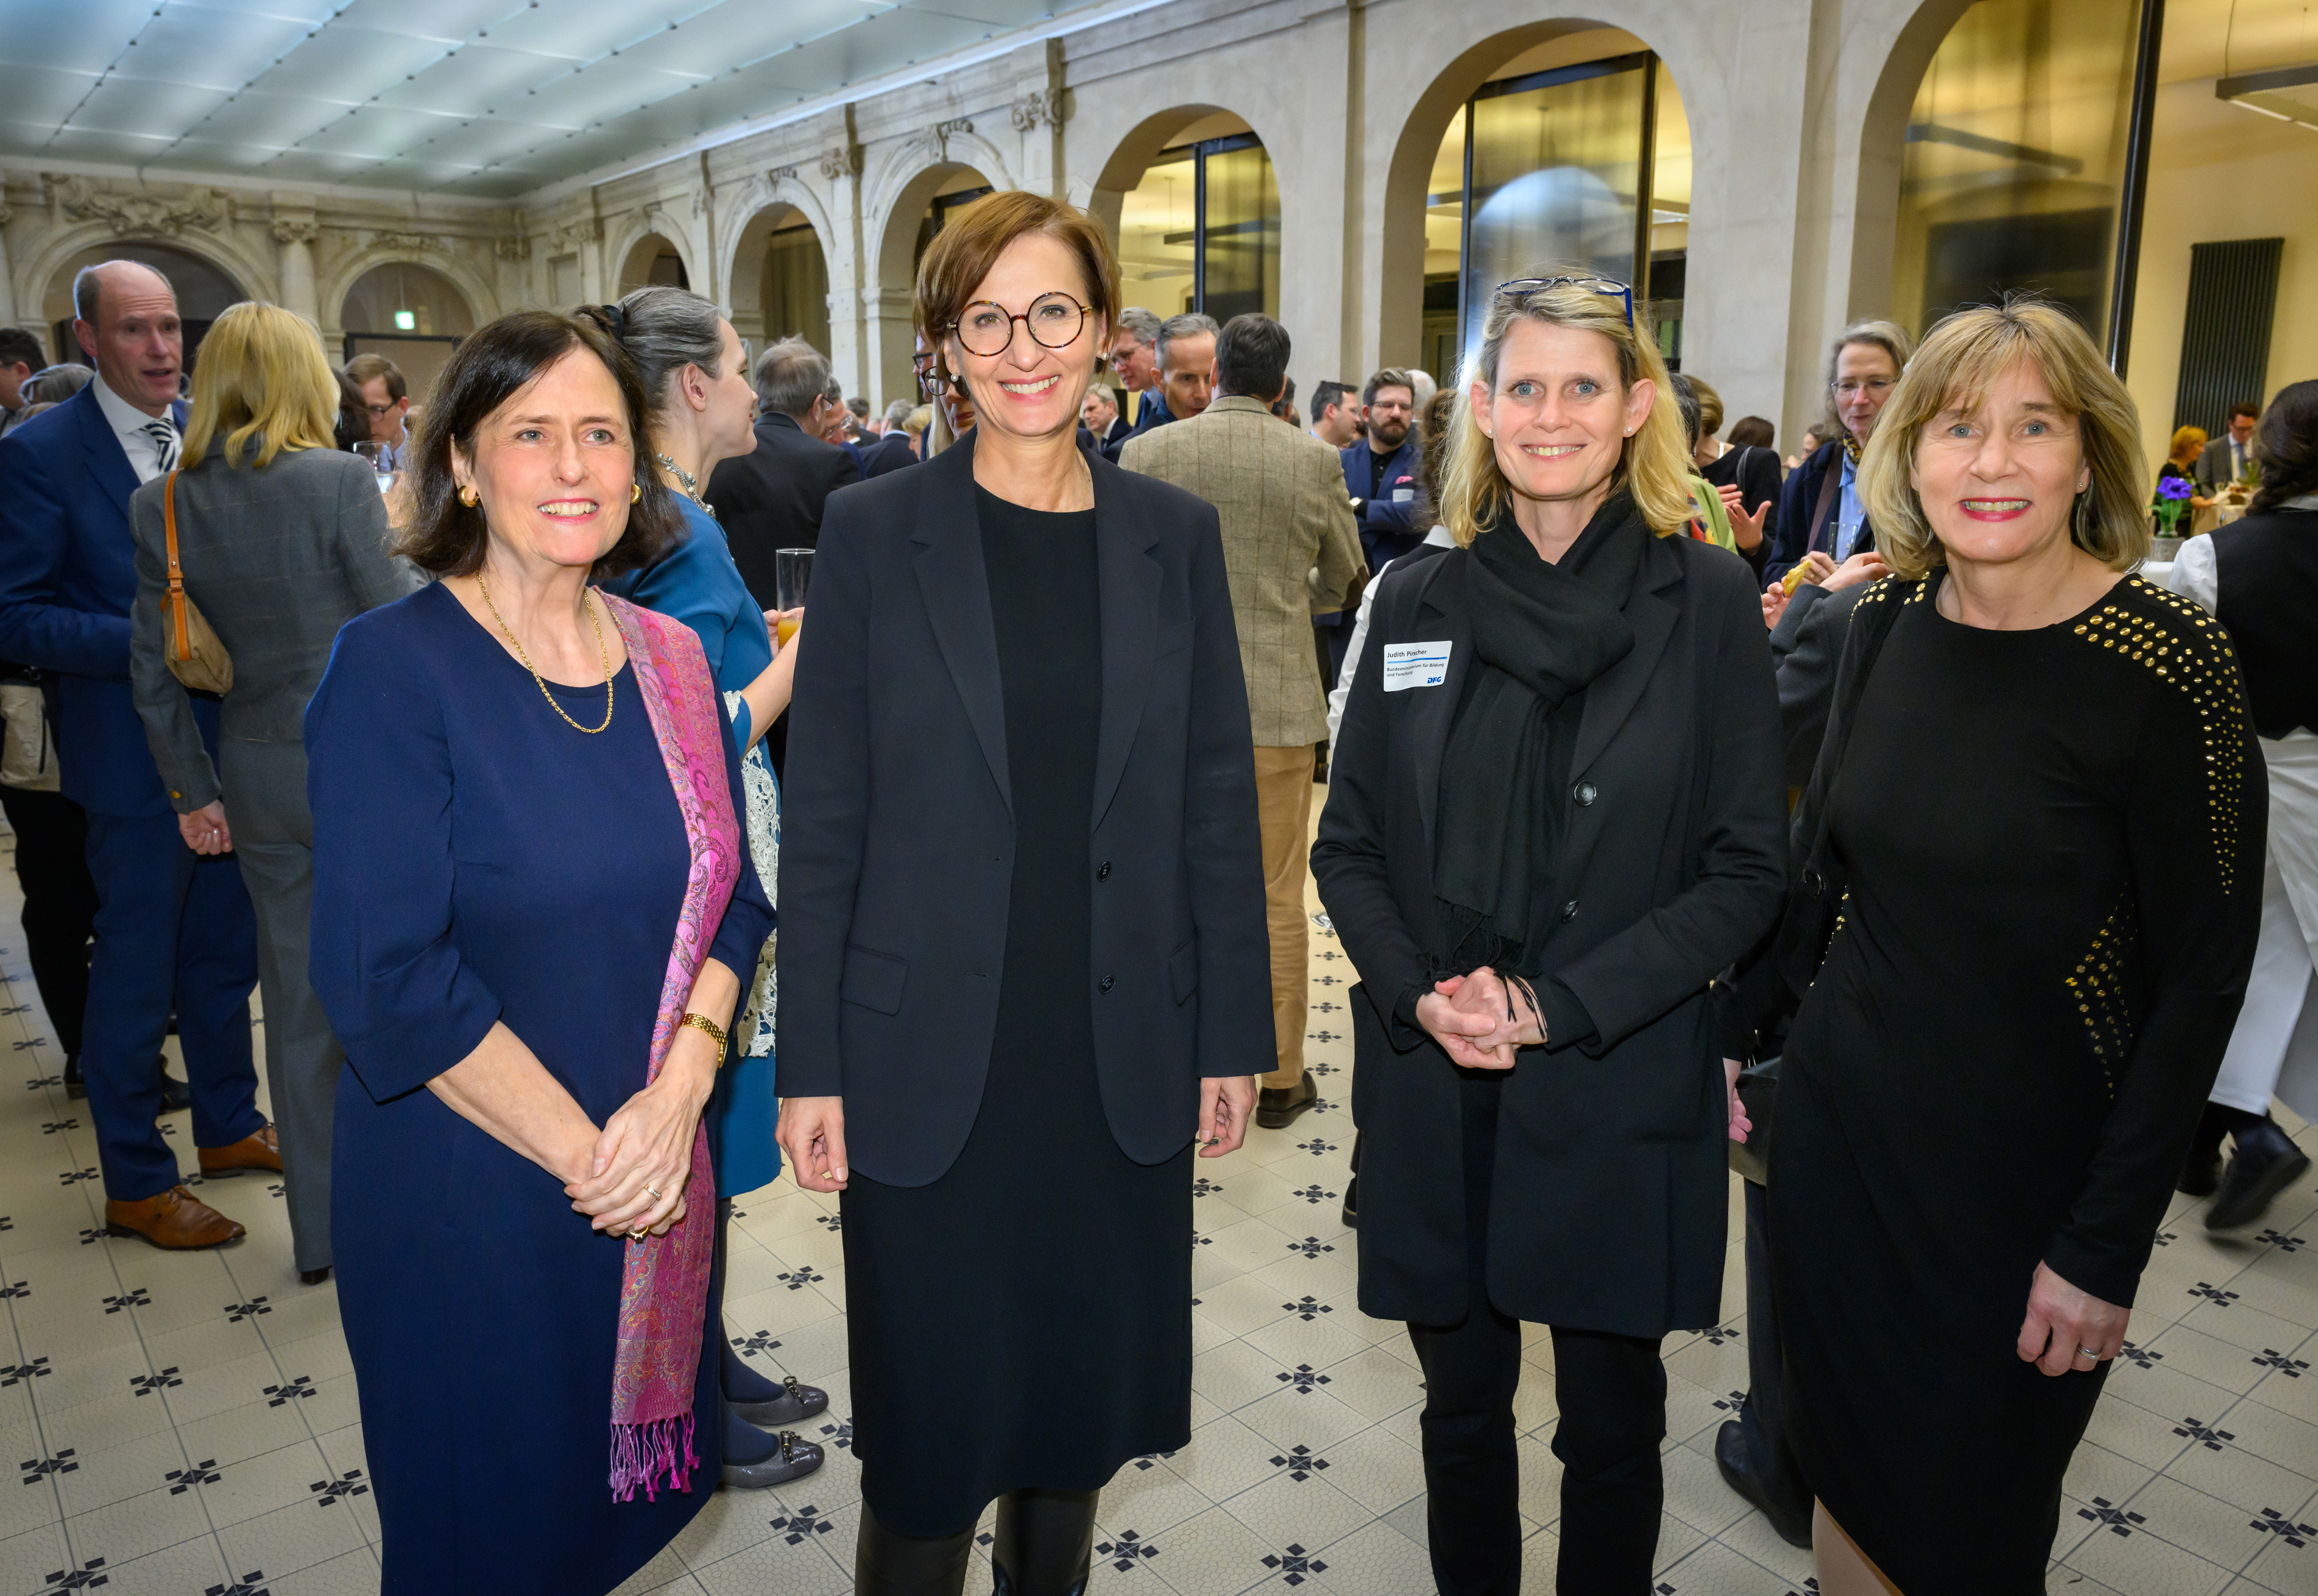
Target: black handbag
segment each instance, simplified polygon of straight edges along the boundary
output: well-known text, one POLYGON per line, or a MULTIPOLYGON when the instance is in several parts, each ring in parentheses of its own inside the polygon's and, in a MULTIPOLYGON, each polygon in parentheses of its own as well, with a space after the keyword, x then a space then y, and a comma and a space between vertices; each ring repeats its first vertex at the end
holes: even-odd
MULTIPOLYGON (((1857 650, 1853 668, 1839 673, 1827 735, 1791 835, 1792 873, 1783 921, 1767 954, 1798 1000, 1805 995, 1825 957, 1846 888, 1828 851, 1827 804, 1840 767, 1859 701, 1903 599, 1897 583, 1887 578, 1872 606, 1866 599, 1855 610, 1846 649, 1857 650)), ((1729 1143, 1729 1167, 1749 1181, 1767 1186, 1767 1153, 1775 1123, 1782 1055, 1756 1061, 1740 1071, 1736 1089, 1751 1127, 1747 1143, 1729 1143)))

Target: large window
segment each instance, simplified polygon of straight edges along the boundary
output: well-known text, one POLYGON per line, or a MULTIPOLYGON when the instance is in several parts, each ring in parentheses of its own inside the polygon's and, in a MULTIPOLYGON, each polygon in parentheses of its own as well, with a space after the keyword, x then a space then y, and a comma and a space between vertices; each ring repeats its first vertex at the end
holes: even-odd
POLYGON ((1478 91, 1451 121, 1428 184, 1422 362, 1443 386, 1458 381, 1462 353, 1476 345, 1497 283, 1541 270, 1586 272, 1631 283, 1669 356, 1678 362, 1692 161, 1686 120, 1669 77, 1651 52, 1633 51, 1527 72, 1517 62, 1478 91))
POLYGON ((1907 130, 1893 278, 1893 310, 1918 336, 1943 316, 1962 306, 1994 301, 2011 291, 2035 291, 2071 309, 2099 341, 2107 336, 2129 142, 2140 7, 2116 0, 1981 0, 1961 18, 1937 51, 1918 91, 1907 130))
POLYGON ((1120 242, 1125 297, 1164 315, 1199 309, 1221 321, 1251 311, 1277 316, 1279 305, 1280 202, 1273 168, 1261 140, 1244 130, 1187 140, 1160 152, 1121 206, 1120 242))
POLYGON ((816 349, 825 353, 831 348, 828 307, 829 283, 825 257, 817 236, 810 225, 801 220, 775 229, 767 237, 760 302, 768 342, 792 336, 802 336, 816 349))

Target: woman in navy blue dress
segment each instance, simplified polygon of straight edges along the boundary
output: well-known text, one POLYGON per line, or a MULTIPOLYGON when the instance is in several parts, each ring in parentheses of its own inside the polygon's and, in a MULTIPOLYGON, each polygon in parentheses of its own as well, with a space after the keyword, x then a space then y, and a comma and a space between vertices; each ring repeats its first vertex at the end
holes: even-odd
MULTIPOLYGON (((754 451, 754 398, 739 336, 711 301, 681 288, 653 284, 629 293, 615 305, 582 307, 579 312, 617 339, 634 364, 648 401, 653 456, 666 482, 683 495, 684 539, 652 564, 604 580, 604 589, 685 624, 697 634, 728 717, 746 800, 742 819, 752 860, 768 900, 776 898, 780 795, 763 739, 789 701, 795 656, 794 645, 776 658, 767 618, 737 569, 726 538, 699 493, 721 461, 754 451)), ((732 1198, 771 1184, 780 1172, 774 1074, 775 947, 768 938, 749 976, 728 1057, 706 1116, 718 1188, 715 1297, 721 1306, 732 1198)), ((724 1484, 756 1489, 796 1480, 822 1466, 822 1448, 786 1428, 826 1411, 827 1393, 787 1376, 777 1385, 741 1359, 723 1333, 721 1313, 716 1317, 723 1412, 724 1484)))
POLYGON ((664 551, 680 524, 674 497, 650 470, 641 392, 626 358, 592 326, 525 311, 468 338, 443 375, 416 465, 418 511, 401 551, 444 579, 346 628, 306 718, 315 824, 314 981, 349 1056, 337 1111, 333 1220, 342 1314, 360 1389, 367 1456, 382 1524, 384 1592, 580 1593, 610 1592, 675 1536, 705 1501, 722 1456, 707 1298, 710 1202, 699 1125, 741 988, 771 924, 732 818, 743 801, 710 678, 690 632, 586 586, 664 551), (670 758, 669 724, 687 730, 718 770, 670 758))

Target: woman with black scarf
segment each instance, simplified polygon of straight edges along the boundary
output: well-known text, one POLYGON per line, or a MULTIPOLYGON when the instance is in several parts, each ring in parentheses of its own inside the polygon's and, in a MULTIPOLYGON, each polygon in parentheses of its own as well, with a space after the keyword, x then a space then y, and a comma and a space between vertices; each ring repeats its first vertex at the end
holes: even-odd
POLYGON ((1433 1571, 1442 1596, 1514 1596, 1523 1583, 1514 1397, 1522 1371, 1522 1321, 1551 1326, 1559 1419, 1552 1446, 1562 1464, 1559 1591, 1631 1596, 1649 1591, 1662 1507, 1663 1336, 1720 1321, 1727 1202, 1724 1138, 1743 1132, 1709 1018, 1709 985, 1775 923, 1786 870, 1777 701, 1752 574, 1736 555, 1687 537, 1686 449, 1657 346, 1633 328, 1630 291, 1603 279, 1547 278, 1505 283, 1494 297, 1439 498, 1456 549, 1383 581, 1343 722, 1313 863, 1324 902, 1360 975, 1352 1111, 1363 1135, 1360 1305, 1369 1315, 1406 1320, 1427 1382, 1423 1429, 1433 1571))

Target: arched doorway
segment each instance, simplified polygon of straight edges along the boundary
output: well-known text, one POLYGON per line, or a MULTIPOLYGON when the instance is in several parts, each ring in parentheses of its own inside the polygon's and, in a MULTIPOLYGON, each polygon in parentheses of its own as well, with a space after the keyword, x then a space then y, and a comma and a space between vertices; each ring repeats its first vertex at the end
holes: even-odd
POLYGON ((1906 122, 1891 270, 1891 314, 1918 336, 1943 316, 1963 305, 1993 301, 2012 291, 2033 291, 2071 310, 2099 342, 2107 339, 2130 151, 2133 87, 2138 52, 2137 8, 2089 0, 1978 0, 1949 28, 1917 85, 1906 122))
POLYGON ((933 238, 969 206, 993 191, 995 185, 981 169, 960 163, 945 161, 923 167, 900 184, 885 214, 876 259, 876 274, 880 307, 873 319, 874 370, 878 395, 919 397, 911 361, 914 343, 911 328, 916 268, 933 238))
POLYGON ((754 353, 783 338, 800 336, 825 354, 831 353, 830 280, 826 256, 821 238, 804 213, 792 204, 774 203, 756 212, 742 229, 731 278, 732 318, 736 330, 754 353))
POLYGON ((220 267, 200 255, 164 244, 135 241, 102 244, 79 251, 63 263, 51 276, 43 298, 43 319, 48 323, 56 359, 66 363, 87 361, 71 330, 75 314, 72 295, 74 279, 85 267, 112 260, 130 260, 152 267, 167 278, 175 294, 183 327, 186 366, 189 371, 200 343, 215 318, 229 306, 253 297, 220 267))
POLYGON ((391 261, 370 268, 350 284, 338 314, 343 334, 342 359, 350 361, 362 353, 384 355, 402 372, 413 405, 423 408, 436 379, 460 341, 476 329, 473 309, 459 286, 439 271, 415 262, 391 261))
POLYGON ((1220 321, 1243 312, 1280 313, 1280 197, 1270 154, 1250 124, 1233 112, 1188 106, 1150 120, 1124 143, 1103 176, 1099 211, 1115 203, 1123 300, 1163 316, 1201 310, 1220 321))
POLYGON ((658 233, 646 233, 632 245, 622 265, 615 288, 616 296, 643 286, 663 284, 689 290, 689 273, 680 252, 673 242, 658 233))
MULTIPOLYGON (((1649 319, 1671 363, 1679 366, 1692 166, 1688 120, 1671 74, 1643 40, 1622 30, 1583 26, 1533 43, 1534 31, 1523 31, 1466 58, 1465 67, 1478 81, 1451 106, 1423 183, 1423 262, 1416 361, 1446 387, 1459 381, 1461 354, 1476 342, 1496 283, 1543 267, 1595 273, 1633 285, 1638 319, 1649 319)), ((1397 273, 1387 291, 1408 294, 1415 273, 1397 273)))
POLYGON ((912 274, 936 236, 948 225, 950 220, 975 202, 993 192, 993 185, 980 172, 970 166, 957 166, 946 176, 929 199, 920 221, 912 257, 912 274))

